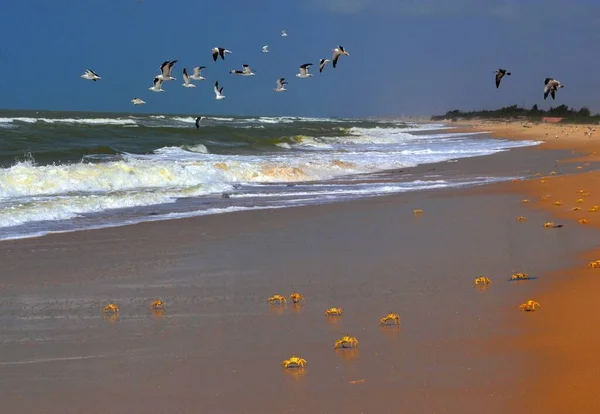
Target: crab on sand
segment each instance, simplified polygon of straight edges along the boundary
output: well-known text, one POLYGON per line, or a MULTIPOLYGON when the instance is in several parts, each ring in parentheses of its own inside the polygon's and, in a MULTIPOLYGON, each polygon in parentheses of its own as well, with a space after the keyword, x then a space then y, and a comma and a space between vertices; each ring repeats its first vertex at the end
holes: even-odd
POLYGON ((335 349, 340 348, 354 348, 358 346, 358 340, 354 337, 352 337, 347 335, 345 336, 335 342, 334 347, 335 349))
POLYGON ((104 307, 103 310, 106 313, 111 313, 115 314, 119 312, 119 306, 115 304, 111 303, 110 303, 104 307))
POLYGON ((290 295, 290 300, 291 298, 292 302, 296 304, 297 303, 301 300, 305 300, 304 296, 302 294, 295 292, 290 295))
POLYGON ((413 214, 417 215, 421 215, 423 214, 423 210, 421 209, 414 209, 413 212, 413 214))
POLYGON ((527 219, 523 216, 518 216, 517 218, 516 216, 516 221, 519 222, 525 222, 527 219))
POLYGON ((589 222, 589 220, 585 218, 581 218, 583 219, 579 219, 578 222, 580 224, 588 224, 589 222))
POLYGON ((387 322, 392 322, 393 325, 399 325, 400 323, 400 318, 399 314, 393 313, 388 313, 385 317, 381 318, 380 321, 381 325, 386 325, 390 324, 387 322))
POLYGON ((553 205, 557 206, 561 206, 564 204, 560 201, 557 201, 553 203, 555 204, 553 205))
POLYGON ((530 279, 530 276, 526 273, 516 273, 512 275, 511 274, 510 280, 526 280, 530 279))
POLYGON ((482 276, 482 277, 475 278, 473 283, 476 285, 486 285, 491 283, 492 281, 488 277, 482 276))
POLYGON ((595 260, 597 261, 593 261, 589 262, 588 267, 593 268, 600 268, 600 260, 595 260))
POLYGON ((293 356, 286 360, 282 361, 281 366, 287 369, 290 368, 304 368, 307 362, 305 359, 293 355, 293 356))
POLYGON ((328 316, 340 316, 344 313, 343 312, 342 308, 337 308, 333 307, 325 311, 325 315, 328 316))
POLYGON ((269 298, 268 301, 269 303, 274 304, 281 304, 286 303, 286 299, 285 297, 278 294, 275 294, 275 295, 269 298))
POLYGON ((519 307, 521 310, 522 311, 530 312, 535 311, 536 307, 541 307, 541 305, 537 302, 533 300, 528 300, 528 301, 520 305, 519 307))
POLYGON ((151 305, 151 308, 154 310, 163 310, 165 306, 165 305, 164 301, 158 299, 154 301, 153 301, 151 305))

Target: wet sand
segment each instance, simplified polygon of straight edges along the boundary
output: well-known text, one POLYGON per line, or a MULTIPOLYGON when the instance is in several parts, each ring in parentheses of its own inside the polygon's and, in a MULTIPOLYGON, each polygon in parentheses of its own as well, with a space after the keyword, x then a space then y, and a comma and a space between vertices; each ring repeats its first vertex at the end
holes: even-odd
MULTIPOLYGON (((537 342, 522 341, 530 331, 540 338, 552 327, 548 318, 558 306, 540 292, 553 285, 558 270, 582 265, 578 254, 596 243, 598 233, 590 226, 572 224, 556 230, 541 227, 555 212, 520 203, 523 182, 458 190, 439 190, 288 209, 246 212, 55 235, 0 243, 4 259, 0 289, 0 397, 5 413, 190 412, 333 413, 491 413, 524 412, 523 404, 536 404, 538 394, 552 389, 549 378, 533 383, 529 380, 546 360, 531 357, 537 342), (302 305, 270 306, 266 299, 276 293, 287 295, 297 290, 308 298, 302 305), (305 370, 284 372, 279 363, 295 353, 309 361, 305 370), (333 350, 333 342, 346 333, 361 341, 357 350, 333 350), (544 308, 533 314, 519 313, 518 304, 535 296, 544 308), (105 320, 100 309, 111 300, 121 306, 117 321, 105 320), (401 328, 379 326, 379 319, 390 311, 401 314, 401 328), (486 275, 494 281, 486 291, 472 287, 473 278, 486 275), (167 302, 165 315, 154 315, 149 304, 157 297, 167 302), (507 282, 511 274, 521 270, 538 278, 529 281, 507 282), (343 317, 326 319, 323 311, 332 306, 343 307, 343 317), (529 218, 524 224, 514 221, 520 214, 529 218), (413 216, 414 208, 423 208, 423 216, 413 216)), ((553 170, 566 153, 523 149, 491 156, 427 166, 420 170, 456 170, 475 175, 489 173, 524 175, 553 170)), ((565 164, 561 173, 578 172, 574 164, 565 164)))

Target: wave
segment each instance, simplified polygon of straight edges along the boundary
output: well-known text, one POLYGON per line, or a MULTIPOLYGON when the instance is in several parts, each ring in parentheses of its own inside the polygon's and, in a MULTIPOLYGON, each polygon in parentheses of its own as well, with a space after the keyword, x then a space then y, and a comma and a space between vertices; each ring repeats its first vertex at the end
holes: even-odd
POLYGON ((16 122, 27 123, 36 123, 40 122, 53 124, 57 123, 64 124, 99 125, 133 125, 137 123, 133 120, 128 118, 42 118, 20 117, 14 117, 10 118, 0 118, 0 123, 12 123, 16 122))

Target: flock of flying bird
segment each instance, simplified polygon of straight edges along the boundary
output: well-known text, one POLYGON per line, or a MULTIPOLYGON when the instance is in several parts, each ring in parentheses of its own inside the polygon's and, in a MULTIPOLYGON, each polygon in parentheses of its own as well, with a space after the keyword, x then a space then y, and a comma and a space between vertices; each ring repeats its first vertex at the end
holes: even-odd
MULTIPOLYGON (((171 76, 172 70, 177 60, 163 62, 160 68, 160 73, 154 77, 152 86, 147 89, 153 92, 165 92, 162 88, 163 83, 167 81, 177 80, 171 76)), ((190 81, 195 80, 200 81, 205 80, 201 73, 207 66, 198 66, 193 68, 193 74, 189 75, 186 68, 183 69, 183 87, 190 88, 197 87, 190 81)), ((319 68, 320 73, 330 61, 335 69, 338 61, 341 56, 349 56, 344 47, 339 45, 332 50, 333 54, 331 59, 320 59, 319 68)), ((223 61, 226 55, 232 53, 231 51, 220 47, 214 47, 211 51, 213 61, 217 62, 220 56, 223 61)), ((255 72, 251 69, 249 65, 244 64, 241 70, 231 70, 229 73, 240 76, 254 76, 255 72)), ((300 66, 296 77, 301 78, 308 78, 314 76, 308 71, 312 63, 307 63, 300 66)), ((88 69, 80 76, 87 80, 96 81, 102 79, 99 75, 91 69, 88 69)), ((276 88, 273 89, 274 92, 285 92, 287 83, 286 79, 282 77, 276 80, 276 88)), ((222 85, 220 88, 218 80, 214 84, 215 99, 220 100, 225 99, 222 85)), ((130 101, 135 105, 141 105, 147 103, 141 99, 136 97, 130 101)), ((262 47, 262 53, 269 53, 268 44, 262 47)), ((288 37, 287 31, 281 30, 281 37, 288 37)))
MULTIPOLYGON (((565 86, 561 82, 555 79, 551 78, 546 78, 544 82, 545 87, 544 88, 544 99, 546 100, 549 94, 554 100, 556 92, 559 88, 563 88, 565 86)), ((499 88, 502 78, 507 75, 510 77, 511 73, 504 69, 499 69, 494 72, 496 76, 495 75, 496 88, 499 88)))

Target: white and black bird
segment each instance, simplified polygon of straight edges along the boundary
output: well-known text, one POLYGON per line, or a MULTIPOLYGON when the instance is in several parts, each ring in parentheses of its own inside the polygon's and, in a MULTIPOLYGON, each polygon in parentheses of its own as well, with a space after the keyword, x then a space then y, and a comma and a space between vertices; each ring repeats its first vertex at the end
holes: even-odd
POLYGON ((95 82, 96 81, 101 79, 101 77, 91 69, 86 69, 86 70, 81 76, 81 78, 83 78, 87 80, 91 80, 95 82))
POLYGON ((162 86, 163 80, 158 77, 155 77, 153 81, 153 86, 148 89, 154 92, 164 92, 164 89, 163 91, 162 86))
POLYGON ((345 56, 349 56, 349 53, 345 51, 344 47, 340 45, 337 46, 339 47, 332 49, 333 54, 332 61, 333 67, 336 68, 337 63, 340 56, 344 55, 345 56))
POLYGON ((183 70, 183 78, 184 82, 182 85, 183 87, 190 88, 194 88, 197 86, 190 82, 190 78, 187 72, 187 70, 185 67, 183 70))
POLYGON ((222 92, 223 92, 223 87, 219 88, 219 83, 220 82, 216 81, 214 87, 215 98, 216 100, 220 100, 225 99, 225 97, 222 92))
POLYGON ((309 63, 301 65, 299 69, 300 71, 297 75, 296 73, 296 77, 301 78, 305 78, 312 77, 313 75, 309 73, 309 67, 312 66, 312 63, 309 63))
POLYGON ((172 61, 167 61, 163 62, 160 68, 161 73, 156 77, 162 81, 177 80, 171 76, 171 71, 174 65, 177 61, 178 60, 174 60, 172 61))
POLYGON ((325 67, 330 61, 329 59, 320 59, 319 68, 319 72, 321 73, 323 71, 325 67))
POLYGON ((496 88, 499 88, 502 78, 506 75, 510 77, 511 73, 504 69, 498 69, 498 70, 494 72, 496 76, 495 77, 496 88))
POLYGON ((190 77, 190 79, 195 80, 205 80, 205 78, 201 75, 201 71, 206 68, 204 66, 193 67, 193 73, 190 77))
POLYGON ((231 54, 232 52, 226 49, 219 47, 214 47, 212 50, 212 56, 214 61, 216 62, 219 56, 224 60, 225 58, 225 54, 231 54))
POLYGON ((230 73, 235 75, 244 76, 254 76, 255 74, 249 66, 250 65, 244 64, 243 66, 243 70, 231 70, 230 73))
POLYGON ((139 98, 136 97, 131 100, 131 101, 133 104, 134 105, 142 105, 146 103, 146 102, 139 98))
POLYGON ((287 30, 282 30, 281 32, 281 36, 283 37, 287 37, 288 35, 286 31, 287 30))
POLYGON ((269 53, 268 46, 269 45, 264 45, 262 48, 262 53, 269 53))
POLYGON ((195 125, 198 130, 200 126, 200 121, 206 118, 203 116, 198 116, 200 117, 196 117, 195 121, 195 125))
POLYGON ((555 99, 555 95, 558 89, 564 87, 564 85, 560 83, 561 82, 552 78, 546 78, 544 82, 545 86, 544 91, 544 100, 545 98, 545 101, 549 94, 551 95, 552 99, 555 99))
POLYGON ((288 84, 285 80, 285 78, 279 78, 276 82, 277 87, 274 90, 274 92, 282 92, 287 91, 287 90, 284 85, 288 84))

